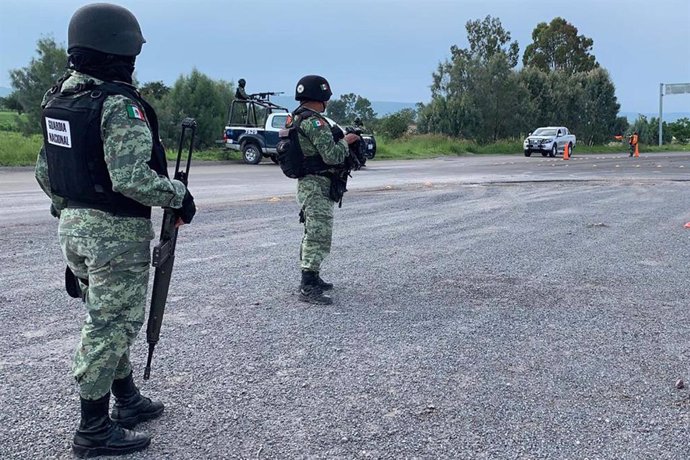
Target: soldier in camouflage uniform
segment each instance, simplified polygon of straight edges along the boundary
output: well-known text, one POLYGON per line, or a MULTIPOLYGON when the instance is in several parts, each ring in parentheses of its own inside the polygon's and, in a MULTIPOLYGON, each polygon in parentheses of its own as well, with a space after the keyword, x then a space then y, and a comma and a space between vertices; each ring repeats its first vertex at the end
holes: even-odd
POLYGON ((300 287, 300 299, 306 302, 320 304, 331 304, 333 299, 323 292, 332 289, 333 285, 324 281, 320 276, 321 263, 330 252, 332 236, 334 202, 330 193, 333 178, 328 174, 342 166, 349 153, 348 145, 360 140, 359 136, 352 134, 342 136, 342 132, 337 126, 332 130, 328 122, 322 115, 332 94, 330 86, 325 78, 315 75, 308 75, 298 81, 294 98, 302 104, 293 112, 294 118, 293 123, 302 118, 299 142, 306 161, 318 156, 324 165, 324 169, 314 174, 308 174, 298 180, 297 200, 301 208, 305 226, 304 234, 301 245, 301 263, 302 277, 300 287))
POLYGON ((240 100, 245 100, 245 101, 250 99, 250 95, 247 94, 245 88, 246 84, 246 80, 242 78, 238 80, 238 87, 235 94, 235 99, 240 100))
POLYGON ((51 212, 59 218, 59 242, 69 268, 79 280, 87 312, 73 364, 73 372, 80 389, 81 421, 73 440, 73 452, 81 457, 124 454, 144 449, 151 443, 148 435, 131 430, 137 423, 161 416, 164 405, 142 396, 133 381, 129 350, 144 321, 150 262, 150 241, 154 236, 150 215, 152 206, 177 209, 178 224, 190 223, 195 213, 194 199, 182 182, 168 178, 164 151, 159 139, 156 114, 131 85, 135 59, 145 42, 136 18, 127 9, 114 5, 99 3, 77 9, 70 22, 68 34, 69 72, 44 96, 42 120, 44 143, 37 160, 36 177, 42 189, 52 199, 51 212), (110 418, 108 412, 111 391, 116 400, 110 418))

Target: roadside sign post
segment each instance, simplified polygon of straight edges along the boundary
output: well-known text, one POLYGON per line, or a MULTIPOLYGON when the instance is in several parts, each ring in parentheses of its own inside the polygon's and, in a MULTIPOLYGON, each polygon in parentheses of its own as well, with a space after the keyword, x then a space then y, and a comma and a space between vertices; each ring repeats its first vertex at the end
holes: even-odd
POLYGON ((682 83, 668 84, 660 83, 659 106, 659 126, 658 130, 659 146, 661 146, 663 141, 663 124, 662 120, 663 112, 663 98, 664 94, 666 95, 679 94, 690 94, 690 83, 682 83), (665 88, 665 94, 664 91, 664 86, 665 88))

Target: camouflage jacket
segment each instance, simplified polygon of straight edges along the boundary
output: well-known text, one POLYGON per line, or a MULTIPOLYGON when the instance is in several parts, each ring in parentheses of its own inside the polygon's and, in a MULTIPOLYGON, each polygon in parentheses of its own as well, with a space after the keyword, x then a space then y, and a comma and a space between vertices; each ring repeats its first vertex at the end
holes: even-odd
MULTIPOLYGON (((333 171, 337 170, 336 166, 343 164, 349 153, 348 145, 344 139, 335 142, 328 121, 321 116, 311 112, 303 120, 300 126, 305 135, 299 134, 300 138, 300 145, 304 155, 307 156, 320 155, 326 164, 334 166, 333 171)), ((299 179, 299 182, 306 181, 315 181, 319 183, 324 187, 330 187, 330 180, 326 177, 315 175, 308 175, 303 178, 299 179)))
MULTIPOLYGON (((152 135, 147 121, 140 118, 132 118, 127 108, 133 106, 144 112, 133 100, 121 95, 113 95, 106 98, 103 104, 101 119, 101 136, 103 143, 105 161, 113 184, 113 190, 147 206, 177 208, 181 207, 186 188, 182 182, 159 175, 146 164, 151 159, 152 135)), ((64 199, 51 193, 47 162, 44 148, 39 151, 35 172, 36 179, 43 190, 51 199, 54 207, 60 215, 60 233, 75 236, 92 236, 97 233, 99 237, 139 241, 151 240, 154 235, 150 218, 118 217, 96 209, 66 209, 64 199)), ((72 71, 70 76, 63 84, 63 89, 69 89, 91 80, 98 84, 103 82, 90 76, 72 71)), ((47 99, 47 94, 43 101, 44 105, 47 99)))
POLYGON ((241 87, 238 87, 235 94, 235 98, 239 100, 249 100, 250 98, 245 89, 241 87))

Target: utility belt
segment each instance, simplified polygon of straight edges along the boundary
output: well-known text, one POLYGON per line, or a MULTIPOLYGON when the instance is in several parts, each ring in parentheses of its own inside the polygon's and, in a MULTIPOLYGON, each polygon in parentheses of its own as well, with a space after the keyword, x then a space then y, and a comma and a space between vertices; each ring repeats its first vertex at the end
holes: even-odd
POLYGON ((102 211, 117 217, 136 218, 150 218, 150 216, 133 213, 120 210, 116 211, 113 206, 105 203, 90 203, 82 202, 77 200, 67 199, 66 208, 73 209, 93 209, 102 211))

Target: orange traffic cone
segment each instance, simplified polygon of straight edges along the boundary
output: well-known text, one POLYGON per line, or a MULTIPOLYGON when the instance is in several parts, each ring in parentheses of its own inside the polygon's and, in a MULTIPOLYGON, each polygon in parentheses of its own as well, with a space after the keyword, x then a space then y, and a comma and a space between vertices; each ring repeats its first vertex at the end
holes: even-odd
POLYGON ((637 158, 639 158, 639 143, 637 144, 635 144, 635 149, 634 156, 637 158))
POLYGON ((569 154, 569 144, 565 144, 563 155, 563 160, 569 160, 570 155, 569 154))

